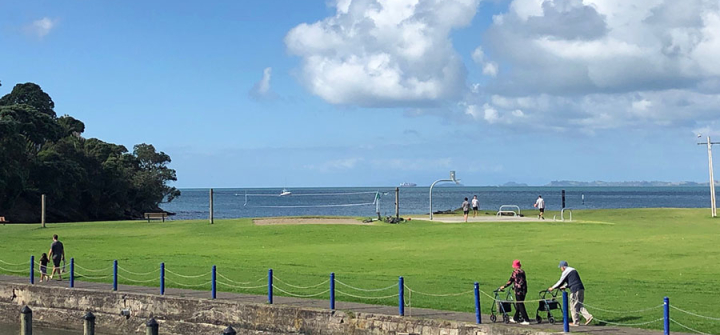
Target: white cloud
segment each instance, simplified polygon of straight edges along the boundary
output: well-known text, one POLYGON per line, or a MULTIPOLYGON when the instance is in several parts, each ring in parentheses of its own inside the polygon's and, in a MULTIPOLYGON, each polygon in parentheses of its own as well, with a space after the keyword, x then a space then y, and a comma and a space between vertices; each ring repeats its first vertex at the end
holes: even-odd
POLYGON ((478 46, 473 52, 471 56, 474 62, 478 64, 483 64, 484 62, 484 53, 482 47, 478 46))
POLYGON ((720 2, 703 0, 651 0, 639 2, 628 2, 624 0, 513 0, 507 12, 494 16, 492 26, 485 34, 485 42, 477 50, 490 50, 494 59, 505 65, 503 72, 493 68, 484 52, 482 62, 474 62, 491 80, 475 87, 465 99, 464 106, 487 106, 484 121, 495 124, 527 125, 537 129, 547 128, 556 130, 575 129, 586 132, 605 128, 653 126, 662 127, 672 126, 699 129, 710 123, 720 122, 716 105, 720 100, 720 31, 720 2), (511 123, 508 116, 515 117, 511 123))
POLYGON ((358 163, 359 163, 365 160, 362 158, 352 157, 354 158, 347 158, 331 160, 327 161, 317 164, 305 165, 306 169, 314 170, 322 172, 328 172, 346 170, 355 168, 358 163))
POLYGON ((449 35, 452 30, 470 24, 480 0, 339 0, 334 3, 336 10, 335 15, 313 23, 303 23, 292 29, 285 38, 286 46, 291 53, 302 58, 301 78, 305 86, 314 94, 333 104, 352 105, 374 107, 413 106, 435 104, 440 100, 458 99, 465 88, 465 67, 452 45, 449 35))
POLYGON ((258 99, 267 98, 273 96, 271 89, 271 84, 272 68, 268 67, 263 70, 263 75, 260 81, 257 82, 249 92, 250 96, 258 99))
POLYGON ((483 67, 483 74, 493 77, 496 77, 498 73, 498 66, 496 63, 492 62, 487 62, 483 67))
POLYGON ((49 34, 57 24, 57 20, 51 19, 45 16, 44 18, 36 20, 31 23, 25 27, 26 32, 41 38, 49 34))

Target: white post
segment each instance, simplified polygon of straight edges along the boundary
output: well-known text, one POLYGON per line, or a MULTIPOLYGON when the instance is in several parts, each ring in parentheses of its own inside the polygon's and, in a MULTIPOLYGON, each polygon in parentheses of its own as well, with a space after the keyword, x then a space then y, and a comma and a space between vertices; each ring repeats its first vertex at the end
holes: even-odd
POLYGON ((43 194, 41 196, 41 224, 42 228, 45 228, 46 226, 46 196, 47 195, 43 194))
POLYGON ((713 164, 712 157, 712 144, 710 136, 708 136, 707 139, 708 150, 709 168, 710 187, 711 195, 711 209, 712 217, 717 217, 716 200, 714 182, 713 164))

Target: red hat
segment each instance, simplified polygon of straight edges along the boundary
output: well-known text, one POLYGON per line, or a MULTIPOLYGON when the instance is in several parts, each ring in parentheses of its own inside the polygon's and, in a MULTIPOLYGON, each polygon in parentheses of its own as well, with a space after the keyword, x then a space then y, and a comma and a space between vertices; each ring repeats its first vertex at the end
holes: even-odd
POLYGON ((515 268, 520 268, 521 266, 521 265, 520 261, 516 259, 517 260, 514 260, 512 265, 514 269, 515 268))

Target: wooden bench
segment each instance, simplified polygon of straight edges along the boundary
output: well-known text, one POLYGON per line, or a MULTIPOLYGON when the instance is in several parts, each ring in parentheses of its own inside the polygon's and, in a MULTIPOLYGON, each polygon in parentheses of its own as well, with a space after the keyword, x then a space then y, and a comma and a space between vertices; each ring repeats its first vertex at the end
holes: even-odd
POLYGON ((160 212, 162 213, 145 213, 144 215, 148 222, 150 222, 151 219, 158 220, 162 220, 163 223, 168 216, 168 214, 164 212, 160 212))
POLYGON ((0 216, 0 223, 9 223, 4 216, 0 216))

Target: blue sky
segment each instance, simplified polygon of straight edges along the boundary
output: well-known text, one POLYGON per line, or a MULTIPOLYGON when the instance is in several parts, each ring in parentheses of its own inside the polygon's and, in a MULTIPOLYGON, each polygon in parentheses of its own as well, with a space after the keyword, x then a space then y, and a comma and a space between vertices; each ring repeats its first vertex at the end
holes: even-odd
POLYGON ((556 180, 628 180, 705 181, 707 174, 706 150, 696 145, 696 133, 715 135, 720 114, 720 62, 714 57, 720 49, 720 9, 706 2, 691 0, 679 11, 670 0, 645 1, 631 6, 616 0, 395 0, 281 1, 191 1, 112 2, 66 1, 0 2, 0 94, 7 94, 15 83, 35 82, 53 97, 58 115, 69 114, 85 122, 87 136, 128 146, 148 142, 172 156, 179 187, 390 186, 405 181, 426 185, 454 170, 466 185, 496 185, 511 181, 540 185, 556 180))

